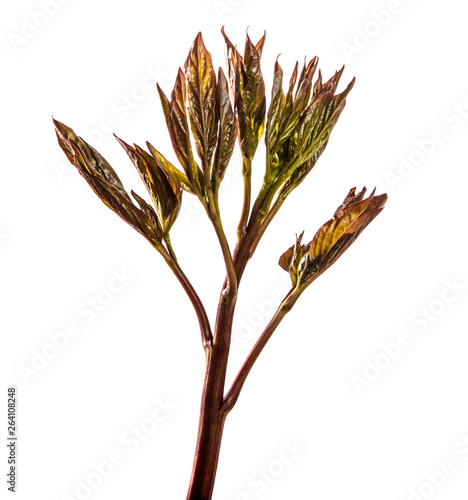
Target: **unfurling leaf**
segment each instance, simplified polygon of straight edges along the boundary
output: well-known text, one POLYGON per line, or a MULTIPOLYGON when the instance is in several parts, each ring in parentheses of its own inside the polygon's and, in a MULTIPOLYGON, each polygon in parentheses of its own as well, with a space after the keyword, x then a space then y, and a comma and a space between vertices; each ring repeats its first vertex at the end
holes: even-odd
MULTIPOLYGON (((159 165, 156 159, 141 148, 136 145, 132 146, 115 136, 133 162, 151 197, 158 216, 158 220, 164 233, 167 234, 175 221, 180 210, 182 189, 179 185, 170 178, 166 174, 159 165)), ((134 196, 143 210, 142 205, 137 197, 134 196)))
POLYGON ((193 194, 194 190, 188 178, 184 173, 179 170, 148 142, 147 141, 147 146, 151 154, 154 158, 158 165, 173 182, 177 185, 181 186, 185 190, 193 194))
POLYGON ((198 155, 202 162, 202 166, 205 176, 209 177, 212 156, 217 142, 218 116, 218 110, 216 104, 216 75, 214 70, 210 53, 206 50, 201 33, 198 33, 185 63, 186 90, 190 123, 198 155))
POLYGON ((275 67, 271 103, 268 113, 267 130, 265 141, 267 149, 266 171, 264 178, 264 185, 255 205, 257 216, 264 217, 269 213, 272 201, 277 194, 282 201, 303 181, 327 146, 329 137, 346 103, 346 98, 354 84, 354 78, 341 94, 335 94, 343 69, 339 71, 323 85, 320 70, 317 81, 313 85, 313 78, 319 61, 315 56, 309 63, 305 63, 300 73, 297 63, 290 79, 288 92, 285 97, 282 88, 283 71, 277 61, 275 67))
POLYGON ((293 286, 297 285, 307 267, 309 261, 308 254, 310 244, 306 245, 301 245, 303 234, 302 232, 298 238, 296 235, 296 243, 291 247, 280 257, 279 264, 282 268, 290 274, 293 286))
POLYGON ((139 232, 155 246, 159 247, 162 234, 158 225, 148 217, 147 213, 134 205, 115 172, 103 157, 81 138, 77 137, 72 129, 54 119, 59 143, 71 162, 78 170, 101 200, 131 226, 139 232))
POLYGON ((243 58, 239 53, 225 33, 223 26, 222 33, 226 42, 229 76, 234 96, 234 104, 238 119, 239 133, 239 141, 244 158, 252 160, 260 139, 263 134, 266 109, 265 88, 260 65, 260 61, 266 34, 254 45, 247 33, 243 58))
POLYGON ((365 187, 357 195, 353 187, 332 218, 321 226, 310 243, 302 245, 302 234, 296 240, 296 244, 285 252, 279 260, 279 265, 290 273, 291 279, 294 286, 303 283, 306 287, 336 261, 349 247, 370 222, 381 212, 387 199, 387 194, 375 196, 375 188, 368 198, 364 199, 365 187))
POLYGON ((171 110, 171 104, 169 100, 158 84, 157 83, 157 88, 163 110, 164 115, 167 127, 169 128, 169 118, 171 110))
MULTIPOLYGON (((298 69, 298 64, 297 62, 290 80, 288 92, 281 107, 277 113, 278 115, 276 129, 276 134, 272 137, 267 137, 266 140, 271 140, 267 145, 272 155, 278 152, 289 138, 299 122, 302 114, 309 104, 312 87, 312 82, 318 63, 318 58, 314 57, 306 66, 305 62, 299 78, 297 81, 298 69), (296 90, 294 94, 294 87, 296 90)), ((272 95, 272 105, 274 104, 272 95)))
MULTIPOLYGON (((175 84, 171 96, 170 107, 170 111, 168 120, 169 124, 169 130, 174 150, 184 170, 190 184, 192 192, 203 192, 203 181, 202 183, 203 174, 193 158, 186 108, 186 80, 183 71, 179 69, 175 84)), ((163 102, 163 110, 165 104, 163 102)))
POLYGON ((59 144, 69 160, 73 165, 75 162, 75 152, 71 144, 73 141, 82 153, 87 165, 89 164, 89 168, 98 175, 102 176, 102 178, 117 189, 122 196, 130 200, 130 198, 116 173, 109 164, 93 147, 88 144, 80 137, 78 137, 72 129, 59 121, 53 119, 57 137, 59 144))
POLYGON ((274 71, 273 83, 271 97, 271 101, 267 119, 266 134, 265 140, 268 150, 267 155, 270 155, 271 146, 274 144, 278 134, 278 127, 282 109, 284 108, 285 102, 285 97, 282 86, 283 86, 283 71, 277 60, 276 60, 274 71))
POLYGON ((219 136, 215 154, 214 162, 211 179, 217 189, 222 180, 233 152, 237 135, 237 123, 235 115, 233 111, 229 95, 228 83, 223 72, 220 67, 218 75, 217 91, 216 95, 217 101, 217 107, 219 110, 219 136))

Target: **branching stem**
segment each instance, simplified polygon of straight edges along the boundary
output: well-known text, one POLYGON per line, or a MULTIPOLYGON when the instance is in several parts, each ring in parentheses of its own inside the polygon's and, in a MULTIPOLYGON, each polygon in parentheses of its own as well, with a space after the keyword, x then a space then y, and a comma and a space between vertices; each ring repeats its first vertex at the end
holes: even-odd
POLYGON ((217 198, 214 194, 212 189, 208 188, 207 190, 208 196, 208 205, 205 207, 214 227, 217 236, 221 247, 227 273, 227 285, 223 290, 223 296, 230 300, 235 301, 237 297, 237 287, 238 289, 237 279, 232 256, 222 223, 217 198))
POLYGON ((177 262, 167 250, 161 245, 155 247, 162 256, 184 289, 192 304, 198 318, 201 334, 203 346, 206 352, 211 349, 213 341, 213 336, 209 320, 207 316, 206 311, 198 295, 187 277, 182 270, 177 262))
POLYGON ((237 401, 243 386, 251 369, 274 332, 284 317, 289 312, 301 293, 295 293, 296 289, 293 288, 285 297, 274 315, 265 329, 248 355, 225 397, 222 409, 223 413, 226 415, 231 411, 237 401))
POLYGON ((251 201, 251 160, 244 157, 242 170, 244 185, 244 195, 242 211, 239 223, 237 232, 239 240, 245 236, 247 224, 249 217, 251 201))

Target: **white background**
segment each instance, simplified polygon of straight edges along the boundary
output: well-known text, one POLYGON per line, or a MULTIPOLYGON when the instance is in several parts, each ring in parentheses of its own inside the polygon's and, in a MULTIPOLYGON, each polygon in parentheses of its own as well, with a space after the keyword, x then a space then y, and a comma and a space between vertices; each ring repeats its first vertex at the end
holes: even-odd
MULTIPOLYGON (((336 265, 309 288, 276 333, 252 372, 237 405, 226 423, 214 500, 293 499, 418 500, 422 498, 461 500, 468 490, 468 382, 466 305, 468 296, 466 217, 468 94, 466 11, 456 0, 328 1, 203 0, 199 2, 29 1, 4 5, 1 24, 1 161, 0 232, 2 408, 6 408, 7 386, 17 385, 19 434, 18 499, 57 500, 88 498, 103 500, 149 499, 182 500, 186 495, 195 443, 204 361, 195 316, 184 293, 164 263, 144 239, 103 206, 58 148, 51 121, 52 114, 88 139, 114 166, 127 188, 144 195, 144 187, 112 133, 143 146, 147 139, 174 160, 155 87, 156 79, 168 94, 197 32, 201 30, 216 65, 225 67, 221 25, 241 49, 247 26, 254 42, 267 30, 263 67, 269 97, 274 61, 279 53, 287 82, 295 61, 318 54, 325 79, 346 63, 341 90, 354 75, 358 79, 326 151, 306 181, 293 193, 268 231, 248 269, 240 291, 229 376, 230 381, 270 315, 274 298, 287 292, 287 278, 276 262, 303 229, 308 242, 354 185, 389 193, 387 207, 336 265), (94 467, 121 453, 111 472, 94 467), (143 440, 127 441, 130 431, 143 425, 143 440), (107 302, 92 315, 87 300, 107 302), (127 283, 116 288, 115 273, 127 275, 127 283), (54 350, 52 337, 68 344, 54 350), (74 325, 76 336, 63 333, 74 325)), ((173 230, 173 242, 180 261, 213 318, 224 273, 214 234, 199 206, 185 193, 185 206, 173 230)), ((222 191, 222 210, 232 244, 240 208, 241 180, 238 157, 233 160, 222 191)), ((6 439, 1 448, 1 495, 6 491, 6 439)), ((256 189, 263 172, 262 147, 254 164, 256 189)), ((6 435, 6 418, 1 419, 0 435, 6 435)))

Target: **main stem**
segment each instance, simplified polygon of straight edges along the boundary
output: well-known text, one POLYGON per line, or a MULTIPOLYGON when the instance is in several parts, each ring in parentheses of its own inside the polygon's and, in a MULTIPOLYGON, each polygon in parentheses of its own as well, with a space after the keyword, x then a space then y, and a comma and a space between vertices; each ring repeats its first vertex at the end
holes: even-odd
MULTIPOLYGON (((215 224, 226 261, 228 273, 227 280, 228 288, 224 287, 221 295, 213 341, 207 352, 207 361, 202 398, 195 456, 189 488, 186 500, 211 500, 215 481, 225 419, 234 406, 241 388, 251 366, 247 370, 244 366, 245 377, 241 376, 242 381, 237 384, 227 400, 224 399, 225 382, 230 346, 232 325, 237 293, 237 287, 247 264, 272 217, 267 217, 264 225, 257 219, 252 220, 248 227, 244 213, 241 219, 239 237, 232 260, 223 245, 225 241, 220 235, 219 227, 215 224)), ((272 333, 286 311, 282 309, 278 317, 273 319, 274 327, 272 333)), ((218 213, 216 205, 211 199, 211 205, 215 208, 214 213, 218 213)), ((248 203, 250 207, 250 189, 248 195, 248 203)), ((275 214, 283 200, 281 200, 276 208, 275 214)), ((253 356, 253 362, 258 355, 253 356)))
POLYGON ((223 404, 225 380, 228 360, 235 299, 230 299, 229 296, 222 295, 218 312, 213 343, 207 354, 207 361, 201 406, 200 417, 195 456, 189 488, 186 500, 211 500, 215 480, 225 418, 227 414, 224 409, 223 404))

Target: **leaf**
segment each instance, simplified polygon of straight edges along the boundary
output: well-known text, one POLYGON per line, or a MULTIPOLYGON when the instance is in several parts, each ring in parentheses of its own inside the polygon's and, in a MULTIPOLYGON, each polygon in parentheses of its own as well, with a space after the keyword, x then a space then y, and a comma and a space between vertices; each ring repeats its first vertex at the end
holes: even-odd
POLYGON ((214 160, 214 164, 211 178, 217 188, 222 180, 233 152, 237 135, 237 123, 235 115, 233 111, 229 95, 228 83, 221 67, 218 73, 217 98, 217 107, 219 111, 219 137, 214 160))
POLYGON ((228 72, 234 100, 235 109, 238 119, 238 125, 239 141, 244 158, 251 160, 255 153, 260 139, 263 134, 266 109, 265 88, 260 65, 261 55, 265 39, 265 35, 254 45, 247 33, 244 54, 243 58, 226 35, 223 27, 221 31, 226 42, 228 63, 228 72))
MULTIPOLYGON (((261 56, 256 47, 251 41, 247 34, 246 39, 243 64, 241 67, 244 76, 241 83, 239 101, 239 108, 243 116, 239 115, 239 123, 243 119, 245 127, 239 128, 240 132, 244 131, 240 138, 241 147, 245 157, 252 159, 256 151, 260 139, 263 134, 266 109, 265 87, 261 70, 260 62, 261 56)), ((265 34, 260 45, 263 49, 265 34)))
POLYGON ((355 188, 352 188, 342 204, 335 213, 333 218, 328 221, 318 230, 311 243, 310 250, 310 257, 312 261, 317 261, 322 272, 337 260, 337 258, 352 244, 362 231, 378 214, 382 210, 387 198, 386 194, 375 196, 375 189, 367 199, 364 199, 365 188, 357 195, 355 195, 355 188))
POLYGON ((160 87, 157 83, 157 88, 163 110, 163 111, 165 118, 167 127, 169 128, 169 118, 171 110, 171 105, 169 100, 160 87))
POLYGON ((166 234, 175 220, 174 213, 177 214, 180 209, 181 199, 181 187, 168 178, 165 173, 159 166, 155 158, 139 147, 135 145, 135 148, 132 147, 116 136, 115 136, 126 152, 134 164, 150 194, 158 215, 159 222, 166 234))
POLYGON ((302 156, 302 161, 307 161, 327 141, 338 119, 346 104, 346 98, 354 85, 355 80, 354 77, 347 87, 344 92, 336 96, 331 96, 335 89, 331 88, 319 98, 312 102, 311 106, 316 108, 313 122, 314 127, 309 137, 308 143, 302 156))
POLYGON ((291 117, 294 101, 294 87, 297 79, 298 69, 298 64, 297 61, 290 79, 288 91, 285 98, 285 102, 279 119, 278 128, 278 142, 274 144, 270 144, 271 152, 273 154, 283 145, 296 125, 298 117, 291 117))
POLYGON ((296 238, 296 244, 288 249, 280 258, 279 265, 290 274, 293 285, 296 286, 302 283, 307 286, 334 263, 349 247, 370 222, 380 213, 384 206, 387 198, 386 194, 375 196, 375 189, 368 198, 364 200, 365 188, 356 195, 354 187, 349 192, 345 199, 335 212, 334 217, 321 226, 310 243, 302 245, 302 234, 296 238))
MULTIPOLYGON (((256 47, 252 42, 249 36, 246 34, 246 39, 243 62, 242 66, 244 71, 245 77, 241 90, 241 94, 244 102, 252 118, 255 115, 255 110, 263 107, 265 98, 265 88, 262 75, 260 62, 261 56, 256 47)), ((264 117, 259 116, 259 121, 263 121, 264 117)))
POLYGON ((144 212, 152 224, 155 229, 158 240, 161 241, 163 233, 163 228, 161 228, 160 222, 153 207, 150 205, 142 198, 136 193, 132 189, 131 193, 132 195, 138 203, 142 212, 144 212))
POLYGON ((87 168, 104 178, 108 183, 112 185, 125 197, 130 201, 130 198, 116 173, 106 160, 91 146, 80 137, 78 137, 72 129, 59 121, 53 119, 59 144, 71 163, 74 164, 75 160, 75 152, 71 144, 73 141, 82 153, 86 162, 87 168))
POLYGON ((101 200, 118 215, 141 234, 156 247, 159 245, 160 240, 158 236, 157 227, 153 226, 152 222, 145 213, 133 204, 128 195, 124 196, 119 189, 109 182, 98 172, 93 169, 86 155, 74 141, 70 140, 69 144, 70 149, 74 156, 74 164, 78 170, 101 200))
POLYGON ((294 170, 281 189, 281 196, 288 196, 292 190, 298 187, 315 165, 321 155, 325 149, 328 141, 327 141, 309 159, 294 170))
POLYGON ((240 77, 239 66, 238 62, 242 63, 243 59, 239 53, 226 34, 223 25, 221 32, 224 38, 226 45, 226 56, 228 68, 228 75, 231 89, 233 93, 234 104, 237 99, 237 95, 239 91, 240 77))
POLYGON ((160 195, 159 204, 163 220, 162 226, 166 235, 174 223, 181 209, 183 187, 171 179, 160 166, 154 157, 138 146, 135 146, 138 154, 142 157, 149 168, 149 172, 151 177, 151 181, 157 185, 160 195))
POLYGON ((264 31, 264 34, 259 41, 255 44, 255 48, 257 51, 260 57, 261 57, 263 50, 264 45, 265 43, 266 35, 266 31, 264 31))
POLYGON ((274 142, 278 134, 278 127, 281 111, 285 104, 285 96, 282 88, 283 80, 283 71, 277 60, 275 63, 271 99, 271 101, 268 113, 265 139, 268 150, 270 150, 271 146, 274 142))
POLYGON ((185 64, 185 73, 187 84, 187 93, 189 117, 198 155, 202 161, 203 171, 208 176, 212 157, 217 142, 218 112, 216 105, 216 75, 214 71, 211 56, 204 45, 201 33, 197 34, 185 64))
POLYGON ((296 286, 307 272, 307 267, 309 263, 309 248, 310 244, 304 245, 301 244, 304 232, 297 236, 296 237, 296 243, 291 247, 280 257, 279 262, 280 267, 281 267, 290 274, 293 286, 296 286))
POLYGON ((312 81, 318 62, 318 58, 314 57, 306 67, 305 63, 298 80, 297 80, 298 68, 298 64, 296 64, 293 74, 291 78, 285 106, 281 114, 280 122, 278 128, 278 137, 272 149, 273 153, 280 149, 286 142, 296 128, 301 119, 301 116, 305 111, 308 105, 312 87, 312 81), (296 81, 297 81, 297 89, 293 98, 296 81))
POLYGON ((186 83, 184 73, 179 69, 174 88, 171 95, 169 122, 169 130, 174 149, 177 156, 184 169, 187 178, 192 186, 192 193, 196 189, 201 192, 203 183, 199 181, 203 176, 198 166, 194 161, 191 146, 186 108, 186 83))
POLYGON ((154 158, 159 166, 166 174, 171 180, 188 192, 194 194, 194 191, 192 187, 191 183, 186 175, 179 170, 148 142, 147 141, 147 146, 151 154, 154 158))

